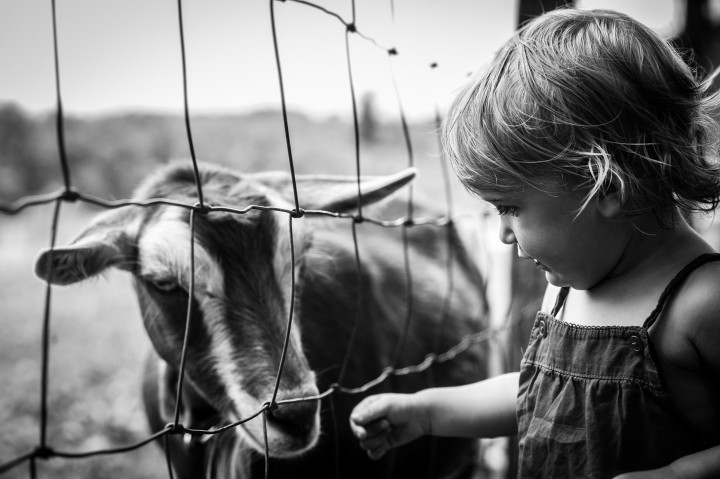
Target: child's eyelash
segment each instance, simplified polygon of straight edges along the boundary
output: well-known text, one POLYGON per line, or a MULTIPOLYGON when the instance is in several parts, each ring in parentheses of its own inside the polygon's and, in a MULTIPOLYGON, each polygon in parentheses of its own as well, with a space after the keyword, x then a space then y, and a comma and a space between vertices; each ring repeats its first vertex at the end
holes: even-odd
POLYGON ((518 207, 515 206, 497 205, 495 206, 499 215, 508 215, 517 216, 518 212, 518 207))

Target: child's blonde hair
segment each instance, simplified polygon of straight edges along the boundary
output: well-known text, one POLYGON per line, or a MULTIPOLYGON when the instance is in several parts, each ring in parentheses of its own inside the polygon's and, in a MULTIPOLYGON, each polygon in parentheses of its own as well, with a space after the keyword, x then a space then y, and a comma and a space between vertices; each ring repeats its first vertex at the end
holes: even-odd
POLYGON ((483 190, 509 191, 526 186, 544 189, 577 187, 588 188, 584 207, 593 199, 614 191, 619 192, 626 215, 654 212, 661 219, 675 204, 683 210, 713 210, 720 201, 720 169, 716 161, 717 125, 710 112, 717 106, 717 95, 708 95, 710 80, 701 85, 675 49, 647 27, 625 15, 612 11, 559 9, 532 20, 509 40, 486 69, 480 71, 458 96, 446 120, 443 135, 445 149, 462 183, 472 192, 483 190))

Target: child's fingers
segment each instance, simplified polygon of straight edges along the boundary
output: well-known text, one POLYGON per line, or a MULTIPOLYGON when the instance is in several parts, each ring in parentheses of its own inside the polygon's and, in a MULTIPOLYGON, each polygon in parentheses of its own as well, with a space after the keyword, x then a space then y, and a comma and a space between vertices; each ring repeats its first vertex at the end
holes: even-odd
POLYGON ((381 394, 379 395, 369 396, 360 402, 353 410, 350 417, 351 425, 362 426, 381 418, 387 416, 387 412, 390 407, 390 401, 387 394, 381 394))
POLYGON ((396 435, 404 426, 404 420, 398 416, 398 411, 404 408, 406 395, 388 393, 371 396, 360 402, 350 414, 350 425, 353 432, 360 441, 360 445, 372 459, 379 459, 389 450, 402 443, 396 435), (397 421, 401 421, 397 424, 390 421, 397 421))
POLYGON ((387 419, 381 419, 364 426, 365 433, 361 439, 361 444, 366 445, 370 445, 370 449, 379 441, 383 441, 387 442, 387 437, 392 431, 392 427, 390 423, 387 419))
POLYGON ((384 444, 374 449, 368 449, 366 450, 367 454, 371 459, 376 460, 381 458, 390 448, 388 445, 384 444))
POLYGON ((374 437, 374 436, 387 434, 391 428, 389 421, 384 418, 377 420, 361 426, 351 421, 350 424, 352 431, 358 439, 362 441, 374 437))
POLYGON ((374 459, 382 457, 387 451, 393 447, 392 433, 393 433, 391 424, 385 419, 381 419, 366 426, 366 436, 360 440, 361 447, 366 450, 369 456, 374 459))

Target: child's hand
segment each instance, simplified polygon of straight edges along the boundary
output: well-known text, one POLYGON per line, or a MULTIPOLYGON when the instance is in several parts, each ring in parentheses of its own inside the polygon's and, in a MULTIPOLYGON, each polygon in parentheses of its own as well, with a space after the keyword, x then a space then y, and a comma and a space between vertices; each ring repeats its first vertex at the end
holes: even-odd
POLYGON ((429 424, 426 411, 422 411, 422 406, 415 395, 399 394, 381 394, 366 398, 357 405, 350 416, 350 425, 353 432, 360 441, 361 447, 366 450, 369 457, 373 459, 379 459, 390 449, 409 442, 429 432, 429 424))

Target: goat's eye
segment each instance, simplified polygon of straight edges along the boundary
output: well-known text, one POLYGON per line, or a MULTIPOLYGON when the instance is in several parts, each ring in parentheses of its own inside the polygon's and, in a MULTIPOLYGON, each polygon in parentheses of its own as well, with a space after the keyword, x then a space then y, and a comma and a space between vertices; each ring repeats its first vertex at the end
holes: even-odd
POLYGON ((147 281, 156 289, 162 292, 167 293, 177 291, 180 287, 178 282, 176 279, 167 277, 168 278, 147 278, 147 281))

